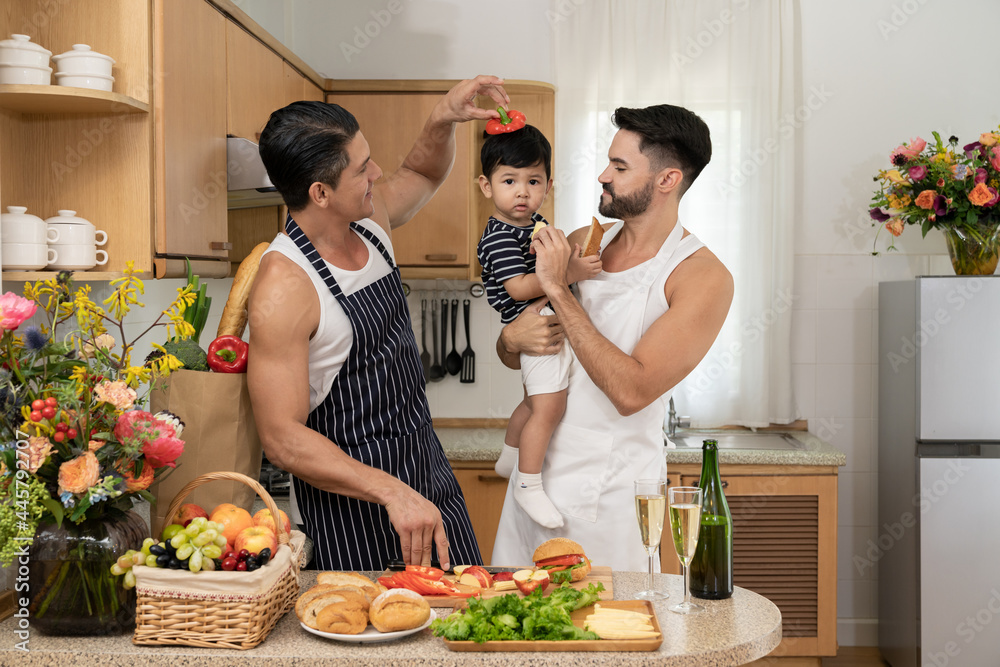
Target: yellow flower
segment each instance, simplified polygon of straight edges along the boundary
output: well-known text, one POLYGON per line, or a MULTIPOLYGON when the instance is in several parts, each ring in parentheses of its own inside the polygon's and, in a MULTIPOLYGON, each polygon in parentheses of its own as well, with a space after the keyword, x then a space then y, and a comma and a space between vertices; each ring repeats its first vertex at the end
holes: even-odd
POLYGON ((898 209, 902 209, 908 206, 912 203, 912 199, 909 195, 905 193, 897 195, 898 194, 890 193, 887 198, 891 208, 898 209))
POLYGON ((893 169, 886 172, 885 177, 893 183, 898 184, 907 184, 908 182, 901 174, 897 169, 893 169))
POLYGON ((99 480, 100 467, 94 452, 89 451, 76 458, 61 464, 58 475, 59 493, 68 492, 76 494, 84 493, 99 480))
POLYGON ((932 158, 932 161, 939 162, 945 162, 950 164, 953 160, 953 155, 949 152, 945 151, 937 154, 932 158))
POLYGON ((144 366, 137 367, 135 366, 127 366, 125 383, 129 386, 134 388, 149 382, 152 376, 152 369, 144 366))
POLYGON ((144 293, 144 283, 135 276, 134 262, 130 260, 126 265, 125 276, 111 281, 111 286, 117 288, 103 303, 109 307, 113 315, 119 319, 124 319, 133 304, 144 308, 144 304, 138 300, 136 293, 144 293))

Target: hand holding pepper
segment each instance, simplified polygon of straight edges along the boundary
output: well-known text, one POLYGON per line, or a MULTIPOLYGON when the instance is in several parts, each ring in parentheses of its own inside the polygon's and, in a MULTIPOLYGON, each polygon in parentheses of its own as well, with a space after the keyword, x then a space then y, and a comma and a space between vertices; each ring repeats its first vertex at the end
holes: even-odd
POLYGON ((496 110, 500 113, 500 118, 487 121, 485 131, 489 134, 493 135, 513 132, 524 127, 526 123, 526 118, 524 113, 513 109, 505 110, 502 106, 498 106, 496 110))
POLYGON ((246 373, 248 358, 248 344, 239 337, 232 335, 224 335, 215 339, 208 347, 207 362, 211 370, 220 373, 246 373))

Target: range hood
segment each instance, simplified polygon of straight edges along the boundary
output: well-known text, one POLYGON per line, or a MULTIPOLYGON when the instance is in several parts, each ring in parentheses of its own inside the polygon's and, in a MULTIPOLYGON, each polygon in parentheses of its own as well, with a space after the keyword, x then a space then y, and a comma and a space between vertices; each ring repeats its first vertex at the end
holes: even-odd
POLYGON ((259 154, 258 145, 246 139, 238 137, 227 137, 227 171, 228 209, 237 209, 283 205, 284 201, 271 182, 259 154))

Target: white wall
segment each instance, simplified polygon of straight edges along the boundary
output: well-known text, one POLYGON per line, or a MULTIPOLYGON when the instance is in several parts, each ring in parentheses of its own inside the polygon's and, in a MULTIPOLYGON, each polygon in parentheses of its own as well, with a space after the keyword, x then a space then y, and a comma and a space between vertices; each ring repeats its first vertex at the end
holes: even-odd
MULTIPOLYGON (((796 238, 793 356, 796 395, 813 430, 847 453, 847 463, 840 476, 838 562, 838 639, 842 645, 877 645, 877 574, 863 562, 871 544, 877 540, 877 332, 878 282, 932 274, 953 275, 942 235, 934 231, 923 240, 917 228, 908 228, 896 243, 900 252, 871 257, 874 233, 867 215, 875 171, 888 165, 889 153, 896 145, 918 135, 929 140, 934 129, 945 139, 955 133, 964 145, 976 139, 981 132, 997 129, 1000 113, 988 70, 996 60, 994 48, 976 36, 980 27, 1000 22, 1000 5, 993 0, 971 0, 960 3, 930 2, 926 0, 845 0, 834 4, 802 0, 803 90, 823 88, 830 98, 802 124, 803 156, 803 207, 796 238)), ((878 248, 887 246, 884 230, 878 248)))

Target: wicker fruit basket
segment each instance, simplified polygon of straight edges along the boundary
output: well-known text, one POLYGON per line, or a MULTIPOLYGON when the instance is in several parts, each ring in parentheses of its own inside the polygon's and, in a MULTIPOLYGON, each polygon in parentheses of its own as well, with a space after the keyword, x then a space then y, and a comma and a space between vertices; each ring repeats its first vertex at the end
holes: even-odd
MULTIPOLYGON (((135 569, 137 598, 136 627, 132 643, 144 645, 181 645, 208 648, 250 649, 261 643, 283 615, 292 609, 299 592, 298 577, 305 536, 298 531, 287 532, 280 530, 278 536, 279 547, 267 565, 252 572, 222 571, 203 571, 195 574, 184 570, 141 567, 135 569)), ((274 517, 280 517, 278 509, 270 495, 254 479, 235 472, 216 472, 200 476, 181 489, 168 508, 167 523, 171 523, 186 496, 197 487, 214 480, 232 480, 244 483, 259 495, 274 517)))

